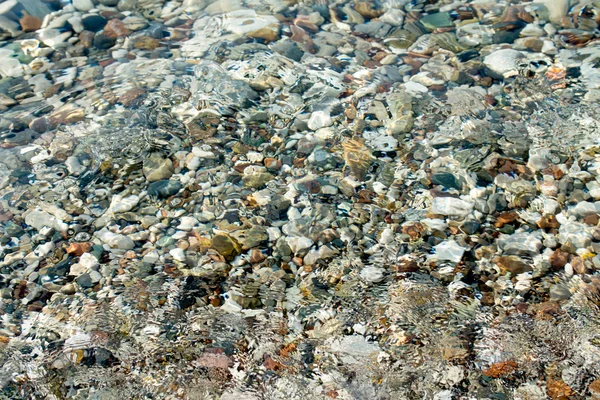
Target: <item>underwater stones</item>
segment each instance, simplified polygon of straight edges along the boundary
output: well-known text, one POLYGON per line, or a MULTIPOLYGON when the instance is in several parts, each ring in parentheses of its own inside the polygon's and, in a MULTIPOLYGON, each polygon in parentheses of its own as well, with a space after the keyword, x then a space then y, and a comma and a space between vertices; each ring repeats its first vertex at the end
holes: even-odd
POLYGON ((267 172, 265 167, 254 166, 250 166, 244 169, 244 175, 242 178, 243 185, 250 188, 259 188, 263 186, 268 182, 274 179, 274 177, 271 173, 267 172))
POLYGON ((446 240, 439 244, 434 247, 435 251, 435 258, 439 261, 449 261, 455 263, 460 262, 463 256, 466 249, 453 240, 446 240))
POLYGON ((290 40, 285 40, 281 41, 278 41, 270 46, 276 52, 281 54, 286 57, 291 59, 297 62, 300 62, 305 52, 295 43, 290 40))
POLYGON ((93 32, 97 32, 103 29, 106 25, 108 21, 101 16, 96 14, 85 16, 82 20, 83 27, 87 31, 93 32))
POLYGON ((385 269, 378 267, 372 266, 368 266, 363 268, 360 273, 360 277, 364 280, 371 283, 377 283, 382 282, 385 278, 385 269))
POLYGON ((217 234, 212 238, 211 247, 213 249, 226 258, 226 259, 230 260, 241 253, 242 247, 236 239, 226 234, 217 234))
POLYGON ((306 237, 301 237, 293 236, 291 237, 287 237, 286 240, 287 244, 294 254, 300 254, 310 248, 314 243, 314 241, 306 237))
POLYGON ((125 197, 119 195, 115 195, 112 199, 109 207, 108 212, 117 213, 121 213, 131 211, 135 207, 136 207, 140 200, 140 197, 137 195, 132 195, 125 197))
POLYGON ((114 39, 127 36, 131 34, 130 30, 126 28, 125 24, 121 20, 117 19, 110 19, 104 27, 104 35, 110 39, 114 39))
POLYGON ((308 125, 309 129, 315 131, 321 128, 331 126, 333 122, 329 112, 325 111, 316 111, 311 114, 310 120, 309 118, 308 125))
POLYGON ((161 154, 157 153, 151 153, 150 156, 144 159, 143 166, 143 172, 145 177, 148 182, 153 182, 170 178, 174 174, 174 169, 172 161, 168 158, 164 158, 161 154))
POLYGON ((107 230, 102 230, 96 233, 96 235, 99 239, 110 247, 123 250, 130 250, 134 248, 135 244, 133 240, 127 236, 122 234, 118 234, 107 230))
POLYGON ((499 267, 502 273, 504 274, 508 272, 513 276, 526 272, 531 271, 532 268, 527 261, 517 256, 510 255, 508 256, 504 256, 498 257, 494 260, 495 264, 499 267))
POLYGON ((151 183, 148 187, 148 194, 151 196, 155 196, 165 198, 172 196, 176 194, 181 190, 182 186, 181 182, 173 180, 162 180, 151 183))
POLYGON ((501 49, 493 52, 484 58, 484 64, 492 73, 501 78, 507 78, 515 75, 519 72, 517 69, 520 63, 525 57, 520 51, 509 49, 501 49))
POLYGON ((92 0, 72 0, 72 5, 79 11, 87 12, 87 11, 91 10, 94 6, 92 0))
POLYGON ((433 199, 431 210, 434 214, 439 214, 456 218, 463 218, 470 214, 473 208, 473 203, 463 200, 451 197, 437 197, 433 199))
POLYGON ((503 250, 504 254, 511 255, 532 257, 538 254, 542 248, 541 234, 538 232, 529 233, 525 232, 520 232, 510 235, 502 235, 498 240, 498 246, 503 250))
POLYGON ((423 16, 419 21, 424 27, 430 31, 433 31, 438 28, 444 28, 453 27, 454 25, 449 12, 438 12, 423 16))
POLYGON ((40 230, 45 227, 51 228, 56 230, 60 232, 64 232, 68 229, 68 225, 56 216, 44 211, 38 210, 34 210, 25 215, 25 223, 30 226, 38 230, 40 230))
POLYGON ((239 35, 246 35, 250 37, 264 39, 268 41, 272 41, 278 39, 279 21, 275 17, 268 15, 258 15, 254 10, 238 10, 225 14, 225 24, 224 29, 239 35))

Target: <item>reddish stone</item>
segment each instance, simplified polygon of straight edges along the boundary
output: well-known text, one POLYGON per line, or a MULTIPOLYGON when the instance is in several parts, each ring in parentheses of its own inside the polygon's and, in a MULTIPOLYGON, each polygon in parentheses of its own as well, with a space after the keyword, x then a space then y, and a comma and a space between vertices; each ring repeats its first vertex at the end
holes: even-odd
POLYGON ((104 35, 109 38, 114 39, 119 37, 123 37, 127 36, 132 32, 126 28, 125 24, 121 20, 115 19, 110 19, 104 28, 104 35))
POLYGON ((495 225, 496 228, 500 228, 506 224, 508 224, 517 220, 518 219, 518 215, 515 211, 511 211, 509 212, 505 212, 500 214, 497 218, 495 225))
POLYGON ((506 360, 508 361, 503 361, 492 364, 489 368, 483 371, 483 375, 494 378, 502 378, 506 377, 516 371, 518 366, 516 362, 512 360, 506 360))
POLYGON ((549 397, 554 400, 567 400, 572 397, 575 393, 571 387, 563 381, 559 379, 558 380, 552 379, 554 378, 549 378, 546 383, 546 392, 549 397))
POLYGON ((74 243, 70 243, 66 250, 68 254, 73 255, 78 257, 85 253, 90 251, 92 247, 90 243, 86 242, 72 242, 74 243))
POLYGON ((24 32, 30 32, 38 30, 41 26, 43 21, 39 18, 34 16, 28 15, 25 11, 24 13, 23 11, 24 15, 19 21, 21 27, 24 32))

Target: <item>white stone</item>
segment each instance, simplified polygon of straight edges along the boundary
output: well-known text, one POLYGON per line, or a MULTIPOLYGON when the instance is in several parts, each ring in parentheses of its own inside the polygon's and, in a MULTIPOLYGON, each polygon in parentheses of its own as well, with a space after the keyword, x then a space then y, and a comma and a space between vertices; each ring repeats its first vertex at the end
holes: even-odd
POLYGON ((518 74, 517 67, 519 63, 524 57, 522 53, 516 50, 510 49, 501 49, 490 54, 484 58, 484 63, 486 67, 495 73, 506 78, 518 74))
POLYGON ((23 67, 18 59, 12 57, 13 51, 8 49, 0 48, 0 60, 2 60, 0 63, 0 76, 5 77, 15 77, 23 75, 23 67))
POLYGON ((312 113, 310 118, 308 122, 308 128, 315 131, 321 128, 327 127, 332 125, 333 123, 332 119, 328 111, 316 111, 312 113))
POLYGON ((385 269, 373 266, 368 266, 363 268, 360 273, 360 277, 367 282, 376 283, 383 281, 385 278, 385 269))
POLYGON ((62 32, 58 29, 54 28, 48 28, 50 29, 45 29, 38 32, 39 40, 49 47, 54 47, 62 43, 72 35, 72 31, 62 32))
POLYGON ((249 161, 253 163, 259 163, 263 161, 264 157, 264 155, 263 154, 258 152, 251 151, 247 153, 246 156, 248 160, 249 161))
POLYGON ((559 227, 559 236, 558 234, 559 242, 562 244, 569 242, 576 248, 585 248, 591 244, 591 234, 587 231, 589 230, 587 226, 581 223, 568 221, 559 227))
POLYGON ((84 172, 86 168, 80 163, 78 157, 74 156, 69 156, 65 161, 65 165, 67 169, 71 175, 77 176, 84 172))
POLYGON ((376 343, 367 341, 363 335, 353 335, 351 336, 345 336, 342 338, 334 341, 331 345, 332 352, 339 353, 342 362, 349 364, 363 364, 376 357, 380 350, 380 346, 376 343))
POLYGON ((560 22, 562 18, 566 15, 569 9, 570 5, 570 0, 538 0, 537 2, 544 5, 547 8, 550 21, 556 23, 560 22))
POLYGON ((305 237, 294 236, 286 238, 286 241, 291 250, 296 254, 311 247, 315 242, 309 238, 305 237))
POLYGON ((132 239, 124 235, 111 232, 107 230, 102 230, 97 233, 98 238, 108 245, 112 248, 116 248, 124 250, 130 250, 134 248, 135 244, 132 239))
POLYGON ((180 222, 180 223, 177 227, 177 229, 185 231, 189 231, 193 229, 193 228, 198 222, 196 218, 188 216, 181 217, 180 222))
POLYGON ((67 20, 71 25, 76 33, 81 33, 84 29, 81 16, 77 15, 71 17, 67 20))
POLYGON ((550 40, 544 40, 543 43, 542 47, 541 52, 548 55, 554 55, 558 54, 558 51, 554 43, 550 40))
POLYGON ((42 258, 46 256, 56 247, 54 242, 48 242, 40 245, 36 248, 35 253, 38 257, 42 258))
POLYGON ((252 194, 252 197, 257 204, 258 205, 262 207, 267 205, 271 202, 272 198, 272 194, 271 190, 267 189, 263 189, 252 194))
POLYGON ((456 241, 452 240, 448 240, 434 246, 435 252, 435 256, 438 261, 448 261, 456 263, 460 262, 465 252, 465 248, 459 245, 456 241))
POLYGON ((92 1, 93 0, 72 0, 73 5, 77 10, 85 12, 90 10, 95 7, 92 1))
POLYGON ((157 250, 154 250, 143 256, 142 260, 144 263, 155 264, 159 259, 159 254, 157 250))
POLYGON ((99 262, 97 258, 93 255, 89 253, 84 253, 80 256, 79 260, 79 264, 87 269, 91 269, 95 268, 99 266, 99 262))
POLYGON ((407 92, 411 94, 427 93, 428 92, 428 88, 420 83, 410 80, 404 84, 404 86, 407 92))
POLYGON ((195 156, 193 156, 187 161, 186 166, 189 170, 194 171, 195 171, 199 168, 201 163, 201 159, 199 157, 195 156))
POLYGON ((541 28, 538 24, 534 23, 529 23, 531 24, 528 24, 521 30, 520 35, 522 37, 540 37, 545 35, 546 33, 543 28, 541 28))
POLYGON ((171 250, 170 249, 169 253, 176 261, 180 261, 181 262, 185 261, 186 257, 185 256, 184 250, 180 248, 176 248, 171 250))
MULTIPOLYGON (((279 25, 279 20, 273 16, 269 15, 259 15, 253 10, 245 9, 247 10, 239 10, 228 13, 224 15, 222 29, 223 29, 236 34, 243 35, 251 34, 265 28, 279 25)), ((209 10, 210 6, 205 9, 209 10)), ((221 1, 220 3, 225 3, 221 1)))
POLYGON ((432 213, 448 216, 462 218, 466 217, 473 209, 473 203, 469 202, 459 199, 451 197, 436 197, 433 201, 431 208, 432 213))
POLYGON ((542 235, 538 232, 529 233, 527 232, 518 232, 511 235, 501 235, 497 242, 499 247, 504 251, 504 255, 533 256, 538 255, 542 247, 542 235))
POLYGON ((108 211, 114 213, 121 213, 131 211, 139 202, 141 198, 137 195, 132 195, 125 197, 118 195, 113 195, 110 206, 108 211))
POLYGON ((25 218, 25 223, 30 226, 38 230, 44 227, 49 227, 61 232, 65 232, 68 228, 68 225, 61 220, 54 216, 44 211, 34 210, 29 213, 25 218))
POLYGON ((97 283, 103 278, 101 273, 99 271, 93 270, 88 273, 91 281, 93 284, 97 283))
POLYGON ((267 229, 267 233, 269 237, 269 241, 274 242, 282 236, 282 234, 279 228, 275 227, 268 227, 267 229))

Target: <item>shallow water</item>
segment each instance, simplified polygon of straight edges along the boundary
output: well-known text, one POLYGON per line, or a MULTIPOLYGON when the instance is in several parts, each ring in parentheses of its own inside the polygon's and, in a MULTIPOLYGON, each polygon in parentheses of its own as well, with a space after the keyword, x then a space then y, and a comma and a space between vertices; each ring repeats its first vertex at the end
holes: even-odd
POLYGON ((17 1, 0 3, 0 398, 88 399, 137 398, 176 399, 600 399, 599 341, 600 267, 600 129, 598 103, 600 85, 598 31, 600 4, 586 0, 526 2, 412 1, 345 1, 77 0, 70 2, 17 1))

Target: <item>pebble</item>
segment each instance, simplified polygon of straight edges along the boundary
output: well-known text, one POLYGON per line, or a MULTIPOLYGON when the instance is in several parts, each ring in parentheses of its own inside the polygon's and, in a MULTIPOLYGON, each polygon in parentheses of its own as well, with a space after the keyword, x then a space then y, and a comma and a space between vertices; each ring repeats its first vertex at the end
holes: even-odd
POLYGON ((72 5, 79 11, 85 12, 90 11, 93 7, 94 9, 94 3, 90 0, 72 0, 72 5))
POLYGON ((520 62, 524 59, 524 55, 519 51, 511 49, 501 49, 490 54, 484 58, 484 64, 493 73, 502 77, 507 78, 517 74, 517 68, 520 62))

